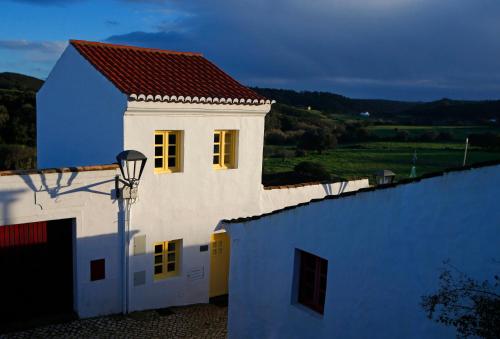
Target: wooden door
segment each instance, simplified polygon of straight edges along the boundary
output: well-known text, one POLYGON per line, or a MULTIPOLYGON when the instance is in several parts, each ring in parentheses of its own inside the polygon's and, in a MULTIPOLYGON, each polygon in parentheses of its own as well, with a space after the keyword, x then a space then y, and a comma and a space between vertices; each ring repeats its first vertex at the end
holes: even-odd
POLYGON ((221 233, 215 233, 211 235, 210 250, 211 259, 210 264, 210 282, 209 297, 214 297, 228 294, 228 279, 229 271, 230 249, 230 244, 229 237, 225 231, 221 233))

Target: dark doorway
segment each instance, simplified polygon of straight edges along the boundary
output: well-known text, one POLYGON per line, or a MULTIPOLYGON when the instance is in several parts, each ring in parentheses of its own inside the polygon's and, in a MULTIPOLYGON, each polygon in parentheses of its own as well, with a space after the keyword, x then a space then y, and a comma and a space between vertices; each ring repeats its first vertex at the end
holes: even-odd
POLYGON ((28 324, 42 318, 48 319, 63 315, 73 315, 73 253, 72 249, 73 237, 73 219, 68 219, 48 221, 4 226, 0 226, 0 333, 8 330, 20 323, 28 324))

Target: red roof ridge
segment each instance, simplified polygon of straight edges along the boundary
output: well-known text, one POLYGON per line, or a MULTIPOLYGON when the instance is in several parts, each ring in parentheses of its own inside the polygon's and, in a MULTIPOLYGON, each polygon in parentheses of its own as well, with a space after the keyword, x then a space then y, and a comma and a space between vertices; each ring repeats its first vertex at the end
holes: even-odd
POLYGON ((106 47, 112 48, 125 49, 142 51, 147 52, 158 52, 168 54, 180 55, 191 56, 203 56, 203 53, 193 52, 185 52, 168 50, 155 48, 142 47, 126 45, 119 44, 115 44, 100 42, 81 40, 76 39, 72 39, 68 42, 73 45, 90 45, 106 47))

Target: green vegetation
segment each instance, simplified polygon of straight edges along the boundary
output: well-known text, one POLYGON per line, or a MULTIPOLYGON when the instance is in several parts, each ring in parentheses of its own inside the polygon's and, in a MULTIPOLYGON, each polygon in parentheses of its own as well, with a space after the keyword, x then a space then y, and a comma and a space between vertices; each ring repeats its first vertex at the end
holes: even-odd
MULTIPOLYGON (((310 161, 320 163, 331 173, 336 177, 347 179, 354 179, 364 177, 372 178, 374 171, 382 169, 390 169, 396 173, 397 179, 408 178, 410 173, 414 151, 417 150, 417 174, 421 175, 442 170, 447 168, 461 166, 463 161, 464 151, 464 145, 456 143, 433 143, 391 142, 367 142, 340 146, 335 149, 326 151, 321 154, 310 152, 303 156, 297 157, 293 156, 287 157, 264 157, 264 172, 269 173, 285 172, 292 171, 297 164, 304 161, 310 161)), ((489 151, 476 147, 470 147, 467 163, 473 163, 500 159, 500 152, 489 151)), ((272 146, 273 150, 268 147, 267 152, 286 151, 293 153, 293 147, 287 146, 272 146)))
POLYGON ((500 102, 469 102, 442 100, 434 103, 406 103, 378 100, 363 100, 351 99, 328 93, 304 92, 264 89, 256 89, 263 94, 279 100, 280 104, 275 104, 266 118, 266 134, 264 154, 264 181, 279 184, 278 173, 282 173, 285 180, 297 181, 296 165, 304 161, 322 164, 335 180, 340 178, 351 179, 362 177, 371 177, 376 170, 389 169, 397 173, 397 179, 407 178, 410 173, 414 152, 417 151, 417 174, 420 175, 462 165, 464 154, 465 138, 469 137, 470 145, 467 164, 500 159, 500 125, 495 122, 496 117, 500 115, 500 102), (442 104, 444 108, 444 112, 435 114, 436 119, 425 125, 414 123, 429 120, 429 112, 442 104), (372 110, 369 117, 362 117, 358 113, 372 110), (454 121, 444 124, 436 124, 447 120, 454 121), (421 111, 417 113, 419 106, 421 111))
POLYGON ((36 92, 43 82, 34 78, 12 73, 0 73, 0 169, 15 169, 32 168, 36 167, 36 122, 35 104, 36 92))
POLYGON ((437 134, 442 133, 447 133, 451 134, 453 140, 460 141, 465 143, 465 139, 472 134, 476 134, 495 133, 500 134, 500 126, 496 125, 456 126, 451 125, 445 126, 430 126, 408 125, 373 125, 366 128, 371 133, 380 138, 393 138, 403 131, 408 132, 410 138, 415 138, 427 132, 432 131, 437 134))

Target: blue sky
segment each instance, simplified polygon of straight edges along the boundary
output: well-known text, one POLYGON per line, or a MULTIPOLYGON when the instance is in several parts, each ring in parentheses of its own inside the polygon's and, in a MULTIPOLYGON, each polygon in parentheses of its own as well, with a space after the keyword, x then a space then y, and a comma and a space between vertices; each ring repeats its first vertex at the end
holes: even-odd
POLYGON ((237 0, 46 0, 0 0, 1 9, 0 34, 0 71, 14 71, 45 78, 70 38, 111 42, 169 49, 201 52, 244 84, 254 86, 329 91, 353 97, 416 100, 431 100, 445 97, 468 99, 500 99, 500 1, 493 0, 237 0))

